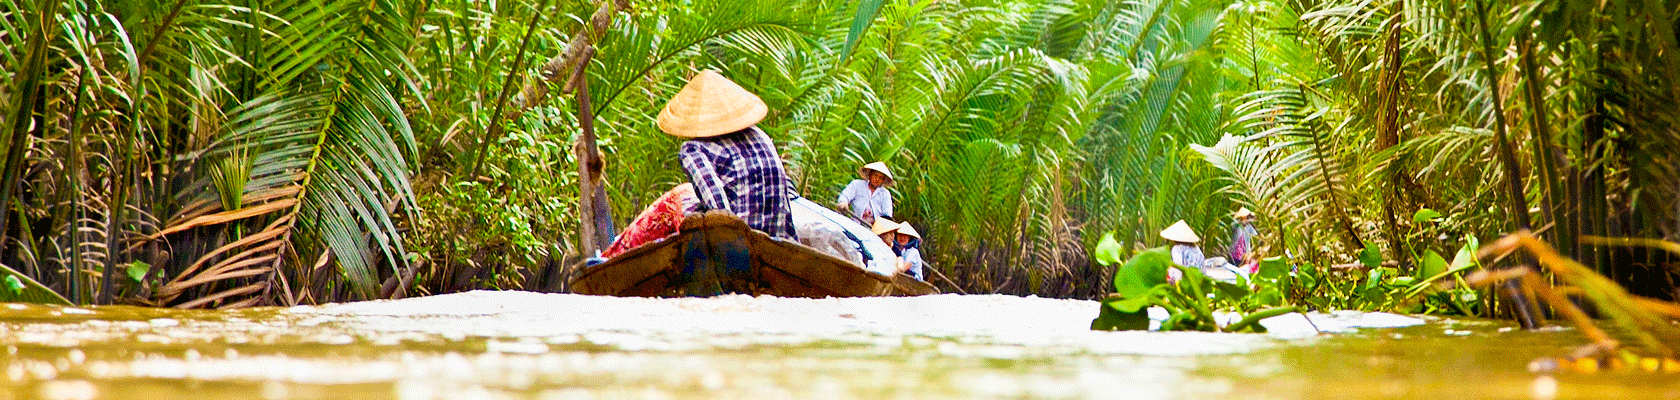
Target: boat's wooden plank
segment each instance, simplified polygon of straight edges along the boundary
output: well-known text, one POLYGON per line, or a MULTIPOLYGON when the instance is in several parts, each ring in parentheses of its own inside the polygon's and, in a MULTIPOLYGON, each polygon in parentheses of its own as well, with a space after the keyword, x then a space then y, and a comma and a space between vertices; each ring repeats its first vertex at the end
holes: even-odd
POLYGON ((575 293, 624 296, 677 296, 728 293, 765 294, 786 297, 838 297, 929 294, 938 292, 932 286, 907 276, 889 278, 869 272, 854 264, 793 242, 773 238, 762 232, 749 229, 741 220, 727 213, 713 212, 686 218, 677 235, 625 252, 604 263, 587 268, 570 285, 575 293))

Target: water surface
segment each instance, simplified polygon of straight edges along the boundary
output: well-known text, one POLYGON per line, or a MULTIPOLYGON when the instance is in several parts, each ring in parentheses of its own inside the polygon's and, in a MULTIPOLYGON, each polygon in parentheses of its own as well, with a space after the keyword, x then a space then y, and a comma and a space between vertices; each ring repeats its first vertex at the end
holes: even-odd
POLYGON ((894 399, 898 398, 1357 399, 1680 399, 1680 374, 1616 371, 1548 376, 1527 372, 1526 364, 1536 357, 1566 354, 1585 340, 1571 329, 1523 332, 1507 322, 1349 313, 1313 316, 1316 328, 1335 333, 1318 334, 1299 315, 1267 322, 1272 334, 1226 334, 1183 332, 1095 332, 1087 330, 1096 302, 1007 296, 943 295, 909 298, 801 299, 737 296, 707 298, 649 299, 513 292, 474 292, 403 300, 220 312, 114 307, 78 308, 11 304, 0 306, 0 342, 5 345, 3 398, 520 399, 894 399))

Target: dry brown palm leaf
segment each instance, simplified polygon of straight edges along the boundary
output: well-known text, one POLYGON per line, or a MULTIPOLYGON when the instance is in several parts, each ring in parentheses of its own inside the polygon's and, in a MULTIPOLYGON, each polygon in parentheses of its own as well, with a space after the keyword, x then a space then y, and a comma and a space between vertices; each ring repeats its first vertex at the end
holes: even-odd
MULTIPOLYGON (((271 222, 262 230, 226 244, 202 255, 192 264, 178 273, 155 292, 153 298, 162 303, 171 303, 179 296, 194 288, 211 286, 224 281, 241 282, 271 273, 287 248, 288 236, 295 213, 284 215, 271 222), (236 252, 230 256, 223 255, 236 252)), ((242 288, 214 293, 175 306, 181 308, 193 308, 209 304, 201 300, 212 298, 220 299, 239 294, 255 293, 242 288)), ((284 209, 272 204, 295 205, 296 199, 286 199, 279 201, 244 208, 272 211, 284 209)), ((264 279, 244 286, 260 285, 266 288, 268 280, 264 279)))
POLYGON ((248 218, 267 214, 292 207, 296 204, 296 199, 286 199, 259 205, 197 217, 179 224, 168 227, 150 236, 155 239, 169 234, 176 233, 197 227, 222 224, 248 218))
POLYGON ((1486 258, 1518 250, 1525 250, 1563 284, 1572 285, 1584 298, 1592 303, 1603 317, 1616 329, 1608 332, 1599 328, 1595 322, 1571 302, 1564 292, 1547 284, 1531 269, 1524 267, 1496 271, 1480 270, 1467 279, 1471 284, 1482 285, 1505 280, 1516 279, 1523 283, 1523 288, 1537 294, 1541 300, 1570 320, 1600 348, 1613 350, 1623 343, 1628 343, 1654 356, 1671 358, 1680 353, 1680 330, 1671 321, 1680 320, 1680 304, 1632 295, 1617 283, 1597 273, 1592 269, 1562 255, 1526 231, 1519 231, 1483 247, 1480 256, 1486 258))
MULTIPOLYGON (((198 308, 234 296, 253 294, 266 290, 269 287, 265 281, 256 283, 233 289, 226 290, 190 301, 176 306, 183 309, 198 308)), ((227 309, 243 307, 253 305, 259 303, 262 299, 259 297, 254 297, 231 303, 225 304, 220 308, 227 309)))
MULTIPOLYGON (((222 211, 218 198, 206 197, 194 201, 183 207, 181 211, 168 221, 168 226, 173 227, 181 225, 191 220, 222 211)), ((241 197, 241 204, 259 204, 279 199, 295 198, 302 186, 291 185, 280 188, 249 193, 241 197)), ((296 177, 294 181, 302 177, 296 177)))

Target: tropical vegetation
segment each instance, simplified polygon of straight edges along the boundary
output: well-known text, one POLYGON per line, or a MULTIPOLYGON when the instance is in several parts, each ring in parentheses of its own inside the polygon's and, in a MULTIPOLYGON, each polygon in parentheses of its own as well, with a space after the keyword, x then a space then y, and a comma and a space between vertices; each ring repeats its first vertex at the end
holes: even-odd
POLYGON ((1112 260, 1127 260, 1165 242, 1155 232, 1182 218, 1197 230, 1210 254, 1224 251, 1230 212, 1245 206, 1258 213, 1264 253, 1313 272, 1370 260, 1349 273, 1326 274, 1314 307, 1391 308, 1421 304, 1449 313, 1470 305, 1357 296, 1371 290, 1404 294, 1447 264, 1444 255, 1521 228, 1646 297, 1673 299, 1680 274, 1674 255, 1641 247, 1604 246, 1598 237, 1680 239, 1680 29, 1680 1, 1474 0, 1046 0, 654 0, 650 1, 284 0, 21 0, 0 7, 0 139, 8 143, 0 173, 0 255, 10 296, 48 291, 75 303, 203 307, 307 304, 484 289, 558 290, 588 250, 578 164, 582 137, 596 138, 612 221, 621 225, 664 190, 686 179, 673 152, 679 142, 652 124, 663 103, 696 71, 715 68, 763 98, 772 112, 760 125, 776 140, 800 194, 826 203, 865 162, 886 161, 898 176, 898 215, 923 231, 934 282, 948 292, 1029 294, 1098 299, 1113 291, 1117 262, 1097 263, 1091 256, 1104 234, 1112 234, 1112 260))

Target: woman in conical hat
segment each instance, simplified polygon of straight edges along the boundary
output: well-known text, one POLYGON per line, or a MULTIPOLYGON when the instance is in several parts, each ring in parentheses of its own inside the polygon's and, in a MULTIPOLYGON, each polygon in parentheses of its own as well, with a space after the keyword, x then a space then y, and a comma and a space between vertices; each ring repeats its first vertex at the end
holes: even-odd
POLYGON ((1162 238, 1178 243, 1195 243, 1200 241, 1199 236, 1197 236, 1184 220, 1179 220, 1159 233, 1162 238))
POLYGON ((897 229, 898 233, 905 235, 909 238, 916 240, 920 240, 921 238, 919 232, 914 229, 913 226, 906 221, 901 223, 899 228, 897 229))
POLYGON ((1236 221, 1232 229, 1232 235, 1230 256, 1233 263, 1239 264, 1247 269, 1250 274, 1258 271, 1258 256, 1255 250, 1258 245, 1257 231, 1253 224, 1256 215, 1244 206, 1233 215, 1236 221))
MULTIPOLYGON (((1171 253, 1173 262, 1179 265, 1196 268, 1201 268, 1205 265, 1204 255, 1196 244, 1200 239, 1184 220, 1179 220, 1172 225, 1160 232, 1160 236, 1172 242, 1171 253)), ((1172 268, 1168 268, 1168 282, 1175 282, 1181 278, 1182 271, 1172 268)))
POLYGON ((921 256, 920 247, 922 238, 909 222, 901 222, 897 230, 897 240, 894 247, 899 250, 902 261, 900 270, 909 274, 916 279, 925 281, 923 270, 926 264, 921 256))
POLYGON ((849 211, 853 219, 867 226, 872 225, 877 218, 891 218, 893 214, 893 200, 887 187, 892 185, 895 181, 885 163, 877 161, 865 165, 859 169, 860 179, 851 181, 839 195, 836 208, 842 211, 849 211))
POLYGON ((689 139, 679 148, 679 158, 693 185, 697 202, 695 211, 718 209, 731 211, 753 228, 774 236, 793 240, 797 239, 791 219, 789 196, 794 193, 777 150, 767 135, 755 125, 767 115, 767 107, 760 98, 713 70, 706 70, 693 77, 670 101, 656 119, 660 129, 670 135, 689 139))
POLYGON ((883 241, 891 245, 895 243, 896 239, 897 230, 901 225, 885 218, 879 218, 874 221, 871 228, 871 232, 881 237, 883 241))

